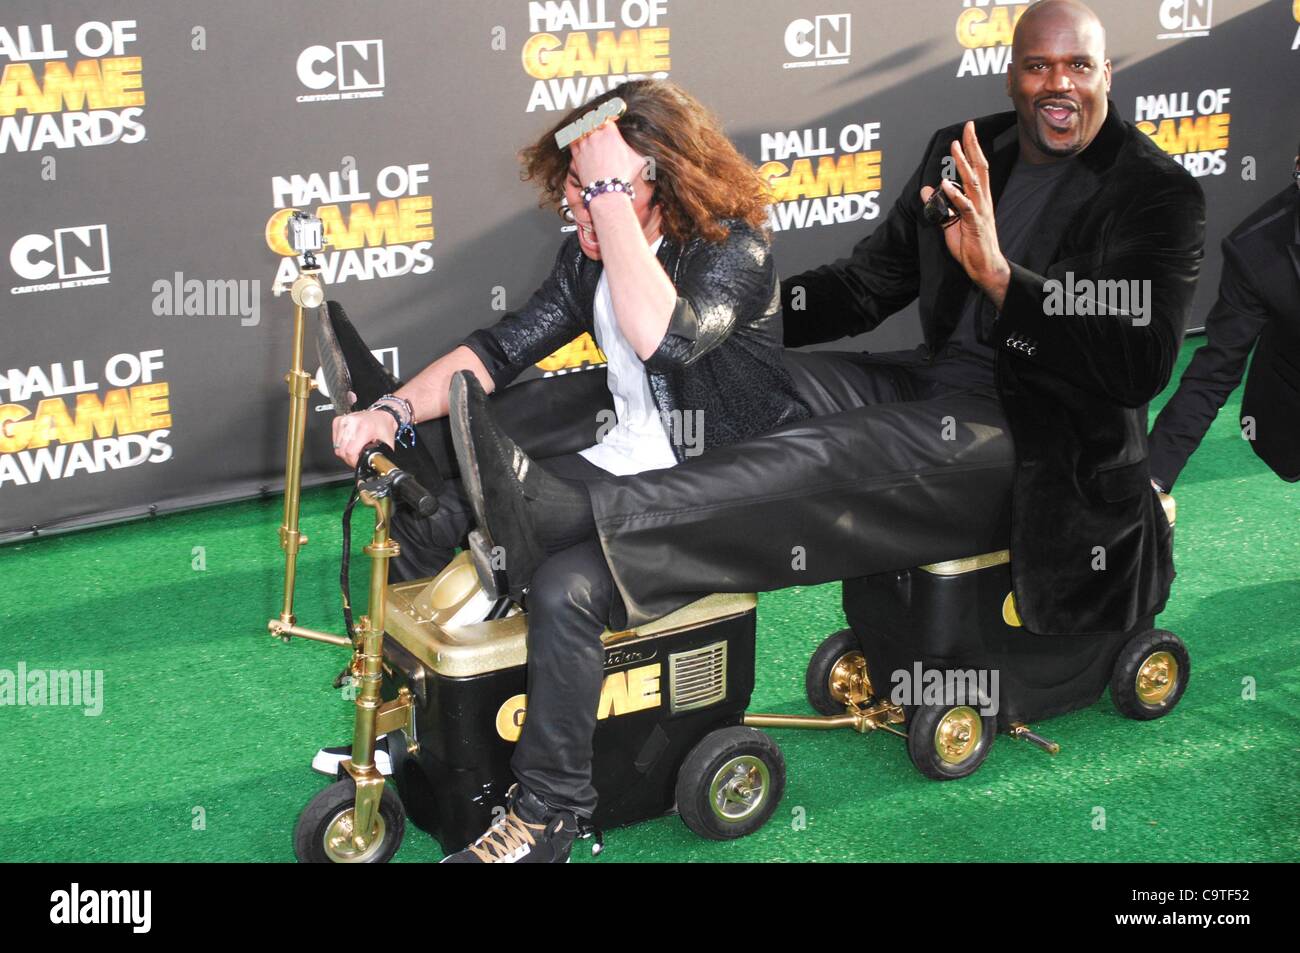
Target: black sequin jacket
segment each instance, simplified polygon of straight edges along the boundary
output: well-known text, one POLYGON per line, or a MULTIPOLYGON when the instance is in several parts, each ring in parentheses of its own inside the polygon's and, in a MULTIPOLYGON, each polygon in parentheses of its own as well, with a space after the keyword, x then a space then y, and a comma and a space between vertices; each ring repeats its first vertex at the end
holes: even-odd
MULTIPOLYGON (((702 423, 705 450, 741 441, 810 415, 782 360, 783 334, 779 286, 767 237, 743 221, 727 220, 731 235, 718 244, 695 238, 681 245, 665 235, 656 255, 679 294, 663 342, 644 363, 651 392, 663 420, 671 425, 690 412, 703 411, 691 424, 702 423)), ((575 232, 562 245, 550 275, 519 311, 508 313, 493 326, 473 332, 463 343, 482 360, 497 386, 502 388, 527 368, 584 332, 593 332, 595 293, 604 266, 583 254, 575 232)), ((679 462, 685 461, 685 441, 672 440, 673 450, 679 462)))

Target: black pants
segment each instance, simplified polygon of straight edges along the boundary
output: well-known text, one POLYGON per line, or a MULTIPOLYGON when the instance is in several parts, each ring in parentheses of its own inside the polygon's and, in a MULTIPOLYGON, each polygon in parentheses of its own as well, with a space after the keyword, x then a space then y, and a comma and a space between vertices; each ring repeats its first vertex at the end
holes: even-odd
MULTIPOLYGON (((598 801, 591 773, 591 754, 603 668, 602 630, 641 624, 711 592, 768 590, 877 573, 1006 547, 1009 525, 1008 499, 1015 455, 988 371, 957 358, 932 362, 921 352, 879 355, 788 352, 787 361, 803 396, 819 416, 736 446, 712 450, 675 468, 613 478, 573 455, 539 461, 560 476, 587 479, 600 537, 552 554, 534 576, 529 595, 528 710, 511 766, 519 781, 550 805, 590 817, 598 801)), ((461 515, 437 528, 395 523, 394 532, 412 559, 401 570, 427 576, 442 566, 468 523, 468 509, 458 488, 449 483, 448 513, 461 515)))
POLYGON ((612 479, 590 488, 598 536, 627 614, 612 621, 614 628, 635 627, 713 592, 764 591, 874 574, 1007 548, 1010 528, 1010 502, 1015 453, 990 369, 956 353, 933 361, 920 351, 877 355, 819 352, 787 352, 787 365, 816 416, 733 446, 714 448, 674 468, 612 479))

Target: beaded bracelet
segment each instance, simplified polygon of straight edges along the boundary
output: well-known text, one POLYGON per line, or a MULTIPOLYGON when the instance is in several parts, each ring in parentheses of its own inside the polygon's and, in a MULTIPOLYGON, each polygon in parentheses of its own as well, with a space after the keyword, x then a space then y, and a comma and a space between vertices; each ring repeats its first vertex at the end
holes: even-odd
POLYGON ((399 410, 386 401, 384 402, 377 401, 368 409, 385 413, 393 418, 397 426, 395 434, 395 442, 402 447, 409 448, 414 446, 416 437, 414 429, 409 420, 404 421, 402 415, 399 410))
POLYGON ((608 192, 622 193, 627 195, 629 199, 635 200, 635 194, 631 184, 621 179, 614 178, 607 180, 596 180, 585 187, 581 194, 584 208, 589 208, 590 202, 599 195, 608 192))
POLYGON ((394 394, 385 394, 376 400, 372 406, 385 403, 393 404, 399 412, 404 415, 404 419, 400 422, 404 424, 414 424, 414 412, 413 407, 409 401, 394 394))

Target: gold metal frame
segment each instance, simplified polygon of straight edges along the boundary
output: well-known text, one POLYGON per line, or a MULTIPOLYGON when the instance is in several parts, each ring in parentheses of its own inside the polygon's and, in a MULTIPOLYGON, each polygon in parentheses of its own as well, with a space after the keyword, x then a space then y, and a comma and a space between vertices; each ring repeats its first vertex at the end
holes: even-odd
MULTIPOLYGON (((280 615, 267 621, 271 635, 287 643, 293 636, 353 649, 349 671, 358 686, 355 708, 352 756, 342 767, 356 783, 356 798, 352 809, 337 816, 328 828, 328 848, 341 859, 365 859, 386 834, 379 810, 385 779, 374 763, 375 738, 398 728, 406 733, 409 751, 418 750, 413 696, 404 687, 390 703, 381 701, 383 663, 382 654, 387 595, 388 561, 401 551, 389 534, 392 499, 363 490, 359 500, 374 511, 375 523, 372 540, 363 550, 372 562, 368 612, 357 623, 354 638, 297 625, 294 604, 298 553, 309 539, 300 530, 302 460, 309 398, 316 381, 303 367, 306 332, 306 311, 320 307, 325 298, 318 268, 305 266, 289 290, 295 307, 291 367, 285 377, 290 399, 285 471, 284 517, 278 534, 285 557, 283 600, 280 615)), ((383 476, 395 467, 385 457, 376 456, 373 467, 383 476)))

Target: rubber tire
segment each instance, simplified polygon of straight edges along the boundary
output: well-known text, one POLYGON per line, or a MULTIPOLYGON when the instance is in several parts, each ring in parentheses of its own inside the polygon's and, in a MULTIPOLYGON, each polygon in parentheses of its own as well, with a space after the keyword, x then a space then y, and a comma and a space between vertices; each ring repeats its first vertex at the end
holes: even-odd
POLYGON ((676 786, 676 801, 679 813, 686 826, 697 835, 710 840, 730 840, 746 836, 762 827, 775 811, 783 795, 786 779, 785 760, 777 744, 764 732, 746 726, 733 726, 713 731, 704 737, 685 758, 679 770, 676 786), (763 761, 769 772, 769 787, 757 811, 741 821, 732 823, 717 817, 709 803, 709 788, 716 773, 725 763, 738 755, 752 755, 763 761))
POLYGON ((1171 632, 1156 629, 1134 637, 1121 650, 1117 658, 1110 683, 1111 699, 1117 710, 1126 717, 1137 720, 1151 720, 1169 713, 1179 702, 1189 681, 1191 670, 1189 653, 1183 641, 1171 632), (1138 698, 1135 681, 1142 662, 1154 652, 1161 650, 1169 651, 1174 657, 1179 667, 1178 683, 1170 694, 1157 706, 1147 705, 1138 698))
POLYGON ((987 756, 996 734, 996 717, 980 713, 982 728, 981 740, 974 753, 959 765, 952 765, 942 759, 934 749, 933 736, 942 717, 954 708, 967 706, 939 705, 919 705, 910 709, 907 721, 907 747, 910 759, 919 772, 928 778, 941 781, 953 780, 973 774, 980 766, 987 756))
POLYGON ((810 705, 818 714, 828 716, 845 714, 846 706, 832 698, 828 685, 830 673, 838 661, 851 652, 861 652, 861 646, 855 633, 850 629, 843 629, 825 639, 812 655, 808 663, 805 680, 805 694, 810 705))
MULTIPOLYGON (((300 863, 328 863, 333 862, 324 849, 323 841, 326 830, 337 815, 355 804, 356 790, 355 781, 349 776, 330 785, 321 791, 306 805, 295 826, 293 839, 295 856, 300 863)), ((386 826, 380 850, 365 863, 386 863, 396 854, 404 835, 406 814, 390 778, 385 784, 380 803, 380 812, 386 826)))

